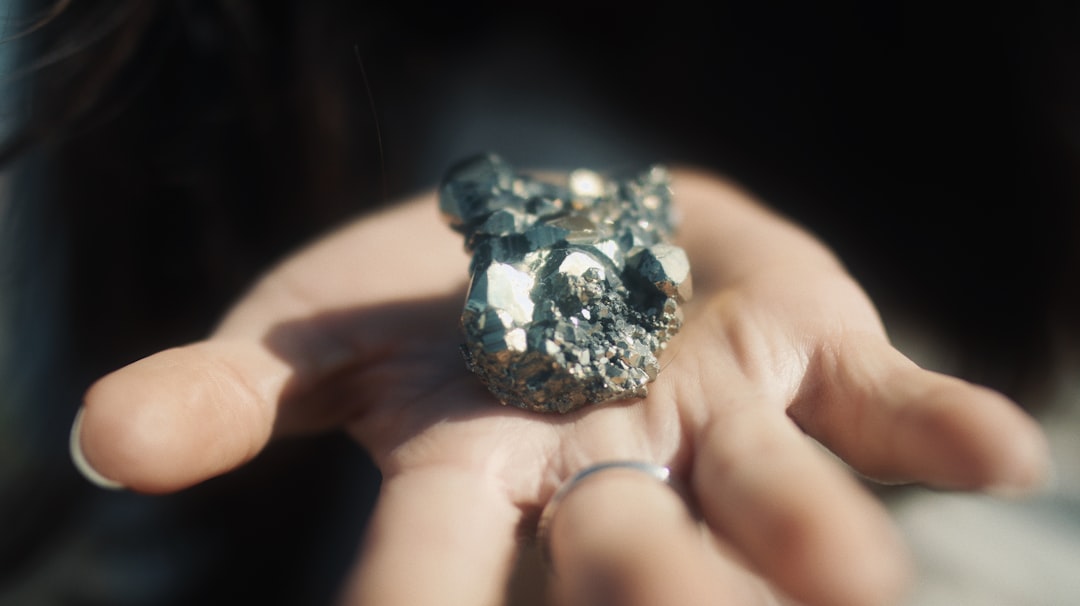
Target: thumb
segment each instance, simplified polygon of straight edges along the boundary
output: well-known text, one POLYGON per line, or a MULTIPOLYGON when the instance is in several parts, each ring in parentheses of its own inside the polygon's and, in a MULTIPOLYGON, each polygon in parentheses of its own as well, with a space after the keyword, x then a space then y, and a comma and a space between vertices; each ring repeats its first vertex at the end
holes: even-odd
POLYGON ((160 493, 179 490, 235 468, 253 458, 268 443, 274 428, 277 403, 293 372, 289 365, 253 342, 213 340, 162 351, 103 377, 89 389, 73 426, 71 444, 73 461, 86 477, 98 485, 111 488, 125 487, 139 492, 160 493))

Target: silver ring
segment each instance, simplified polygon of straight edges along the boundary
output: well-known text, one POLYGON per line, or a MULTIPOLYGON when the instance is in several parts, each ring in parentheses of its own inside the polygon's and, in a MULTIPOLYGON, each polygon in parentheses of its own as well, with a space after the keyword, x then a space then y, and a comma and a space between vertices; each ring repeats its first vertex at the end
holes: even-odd
POLYGON ((617 469, 627 469, 641 472, 670 487, 672 486, 671 470, 667 467, 648 462, 628 460, 619 460, 594 464, 578 472, 563 483, 556 491, 542 510, 538 524, 536 536, 546 562, 551 563, 549 536, 551 522, 559 505, 568 495, 575 488, 588 478, 606 470, 617 469))

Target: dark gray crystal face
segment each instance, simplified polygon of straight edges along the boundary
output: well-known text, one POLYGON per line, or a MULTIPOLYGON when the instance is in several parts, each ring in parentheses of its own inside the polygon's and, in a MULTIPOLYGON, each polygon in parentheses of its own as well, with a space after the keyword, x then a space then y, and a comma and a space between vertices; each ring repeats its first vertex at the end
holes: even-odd
POLYGON ((490 154, 467 159, 449 170, 440 190, 440 210, 452 228, 464 235, 467 250, 472 254, 470 287, 461 319, 466 364, 502 403, 533 411, 566 413, 591 403, 643 396, 659 371, 658 354, 681 326, 681 305, 693 294, 689 263, 683 250, 668 241, 673 231, 670 180, 665 168, 655 166, 624 180, 611 180, 589 170, 574 170, 563 185, 542 181, 517 173, 498 156, 490 154))

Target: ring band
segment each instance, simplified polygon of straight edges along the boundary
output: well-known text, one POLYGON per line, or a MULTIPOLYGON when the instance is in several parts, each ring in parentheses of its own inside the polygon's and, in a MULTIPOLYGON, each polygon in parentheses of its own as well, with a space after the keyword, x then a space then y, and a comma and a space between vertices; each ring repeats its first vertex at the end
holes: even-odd
POLYGON ((578 472, 567 480, 559 487, 545 506, 541 513, 537 529, 537 537, 546 562, 552 563, 549 542, 550 525, 559 505, 568 495, 575 488, 590 477, 594 476, 604 471, 615 469, 627 469, 643 473, 668 486, 672 486, 671 470, 667 467, 648 462, 628 460, 617 460, 592 465, 578 472))

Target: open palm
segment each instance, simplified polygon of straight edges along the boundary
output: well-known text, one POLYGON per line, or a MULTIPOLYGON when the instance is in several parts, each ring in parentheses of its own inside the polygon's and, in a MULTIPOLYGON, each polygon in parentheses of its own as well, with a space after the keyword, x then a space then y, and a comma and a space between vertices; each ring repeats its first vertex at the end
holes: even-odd
POLYGON ((878 604, 894 600, 908 574, 902 548, 882 508, 807 433, 866 476, 895 481, 921 481, 948 488, 1022 490, 1038 485, 1045 467, 1045 445, 1036 425, 1006 399, 987 390, 918 368, 891 347, 872 304, 824 246, 721 180, 690 171, 675 172, 676 207, 684 215, 678 239, 691 259, 696 291, 683 328, 660 358, 663 369, 646 398, 591 407, 568 415, 540 415, 498 405, 463 365, 457 321, 466 287, 467 260, 458 237, 440 222, 432 195, 387 208, 330 234, 268 273, 205 341, 159 353, 102 378, 87 394, 80 440, 87 460, 100 474, 136 491, 168 493, 228 471, 254 457, 274 436, 343 428, 371 453, 384 475, 383 489, 345 599, 358 605, 499 604, 520 537, 533 533, 538 513, 562 481, 593 462, 638 459, 669 466, 685 487, 684 498, 639 474, 609 471, 577 489, 561 504, 550 533, 558 597, 571 603, 670 604, 768 603, 763 579, 781 592, 807 604, 878 604))

